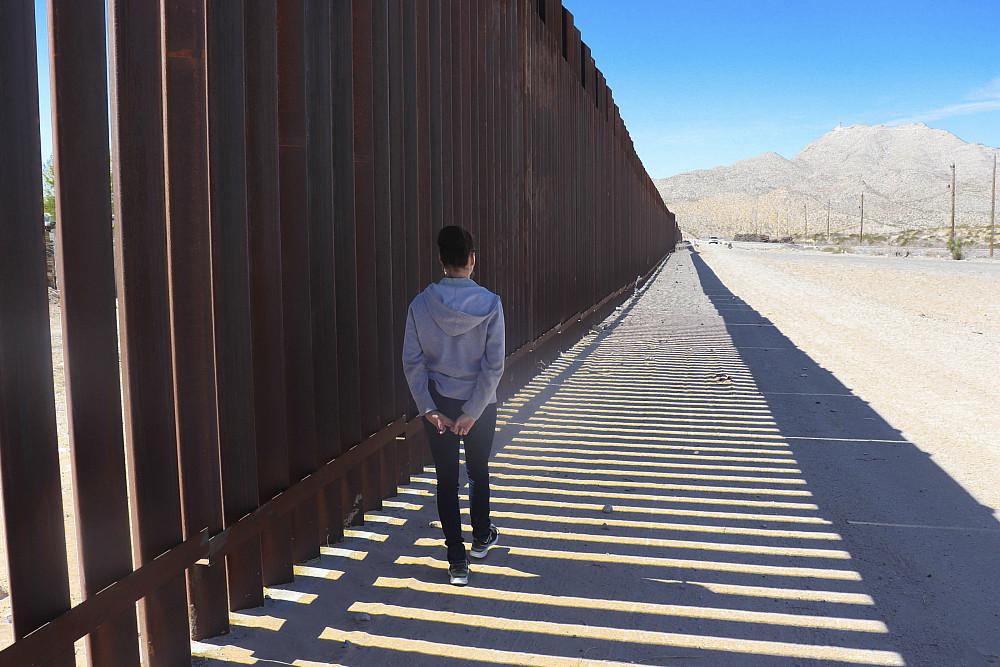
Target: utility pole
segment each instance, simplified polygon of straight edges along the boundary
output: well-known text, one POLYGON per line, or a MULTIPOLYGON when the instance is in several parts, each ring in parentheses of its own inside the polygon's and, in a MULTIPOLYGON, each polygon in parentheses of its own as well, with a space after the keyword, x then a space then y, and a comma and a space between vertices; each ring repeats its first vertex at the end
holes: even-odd
POLYGON ((860 224, 859 241, 859 245, 863 245, 863 236, 864 214, 864 194, 862 191, 861 196, 861 217, 860 224))
POLYGON ((996 204, 997 156, 995 152, 994 157, 993 175, 991 197, 990 233, 989 256, 992 258, 994 254, 995 221, 996 209, 996 204))
POLYGON ((956 166, 953 162, 951 165, 952 174, 951 193, 951 218, 950 220, 951 224, 950 237, 952 244, 954 244, 955 238, 955 201, 956 193, 955 195, 956 187, 956 166))
POLYGON ((830 234, 830 219, 831 201, 832 200, 828 199, 828 206, 826 230, 826 234, 827 242, 829 242, 830 234))
POLYGON ((758 221, 758 212, 759 194, 755 194, 755 200, 753 214, 753 234, 759 234, 758 221))

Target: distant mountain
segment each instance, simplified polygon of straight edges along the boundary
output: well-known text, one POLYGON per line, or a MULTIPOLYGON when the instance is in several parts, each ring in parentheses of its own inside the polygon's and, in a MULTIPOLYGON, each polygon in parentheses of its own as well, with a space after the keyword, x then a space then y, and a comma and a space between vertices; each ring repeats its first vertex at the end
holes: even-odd
POLYGON ((772 152, 725 166, 681 174, 655 182, 661 195, 687 234, 699 235, 750 232, 802 236, 808 223, 808 235, 825 232, 829 204, 832 232, 858 233, 861 195, 864 191, 865 232, 888 234, 910 229, 940 227, 950 223, 950 164, 957 164, 957 224, 985 226, 989 222, 990 188, 995 148, 967 143, 951 133, 919 124, 896 126, 841 125, 809 145, 791 160, 772 152))

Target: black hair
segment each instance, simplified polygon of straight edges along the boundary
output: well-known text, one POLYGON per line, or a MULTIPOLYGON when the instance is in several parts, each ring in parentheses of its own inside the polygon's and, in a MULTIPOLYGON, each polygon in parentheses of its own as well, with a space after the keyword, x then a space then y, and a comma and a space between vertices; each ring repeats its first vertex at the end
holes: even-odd
POLYGON ((454 225, 450 225, 442 228, 439 232, 437 240, 441 262, 444 266, 456 268, 465 267, 468 263, 470 254, 475 251, 472 235, 464 228, 454 225))

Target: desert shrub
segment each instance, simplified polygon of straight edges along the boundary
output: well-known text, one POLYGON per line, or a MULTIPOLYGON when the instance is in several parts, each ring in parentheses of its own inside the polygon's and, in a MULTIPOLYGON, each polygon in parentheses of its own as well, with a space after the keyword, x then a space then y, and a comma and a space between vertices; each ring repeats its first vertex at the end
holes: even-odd
POLYGON ((734 241, 753 242, 769 242, 770 240, 769 236, 765 234, 749 233, 739 233, 734 236, 734 241))
POLYGON ((953 259, 958 260, 963 259, 962 244, 961 238, 957 237, 950 237, 947 242, 947 247, 953 259))

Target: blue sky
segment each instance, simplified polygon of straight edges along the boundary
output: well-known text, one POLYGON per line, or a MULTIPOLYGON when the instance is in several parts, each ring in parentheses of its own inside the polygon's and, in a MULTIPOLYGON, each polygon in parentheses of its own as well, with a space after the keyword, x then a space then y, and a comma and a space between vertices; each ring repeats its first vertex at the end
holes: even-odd
POLYGON ((772 150, 789 157, 838 124, 920 122, 953 132, 966 141, 1000 147, 1000 0, 645 0, 563 0, 609 82, 639 153, 651 175, 657 177, 724 164, 772 150))
POLYGON ((45 0, 35 0, 35 13, 37 60, 39 72, 39 94, 42 159, 43 163, 48 160, 52 153, 51 106, 50 99, 47 25, 46 4, 45 0))
MULTIPOLYGON (((951 131, 967 141, 1000 147, 1000 0, 838 0, 564 0, 614 92, 640 156, 654 178, 724 164, 772 150, 789 157, 838 124, 920 122, 951 131)), ((35 0, 39 59, 43 160, 51 154, 45 0, 35 0)))

